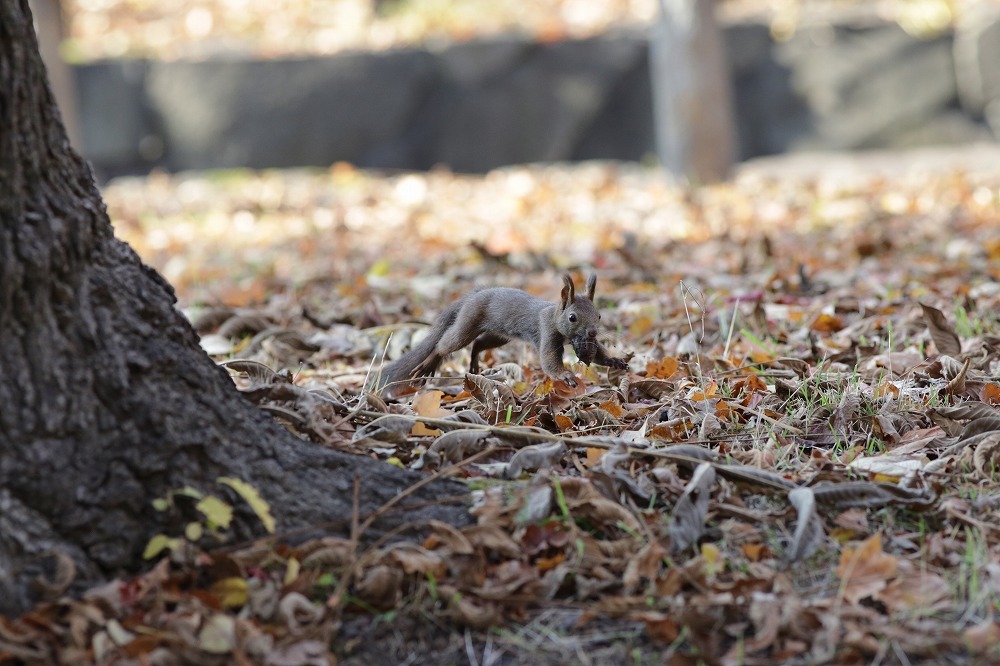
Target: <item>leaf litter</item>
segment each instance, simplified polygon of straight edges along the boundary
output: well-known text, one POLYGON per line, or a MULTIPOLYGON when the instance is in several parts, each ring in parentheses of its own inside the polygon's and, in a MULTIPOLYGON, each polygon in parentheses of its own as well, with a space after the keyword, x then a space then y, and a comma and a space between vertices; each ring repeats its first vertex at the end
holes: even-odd
POLYGON ((377 175, 338 165, 328 172, 244 173, 212 189, 191 175, 119 182, 104 193, 118 232, 171 278, 203 337, 220 336, 229 347, 216 357, 246 396, 309 442, 468 482, 475 522, 467 528, 416 524, 369 546, 359 540, 372 516, 353 516, 350 534, 282 535, 264 541, 223 548, 204 538, 158 562, 144 576, 42 606, 20 620, 0 620, 0 657, 161 662, 170 654, 197 664, 231 653, 253 663, 329 663, 376 658, 378 646, 365 639, 382 624, 421 621, 472 633, 448 654, 558 663, 599 647, 620 661, 635 644, 642 654, 671 663, 958 663, 998 659, 999 541, 1000 385, 1000 179, 961 171, 922 175, 780 178, 749 170, 723 186, 684 189, 639 168, 591 163, 575 167, 516 167, 477 177, 446 173, 377 175), (554 300, 564 271, 599 274, 606 342, 629 361, 629 371, 597 369, 567 360, 581 381, 575 388, 543 375, 529 346, 516 342, 484 354, 482 375, 467 375, 467 350, 446 360, 439 375, 395 398, 366 392, 382 361, 399 355, 454 298, 476 285, 513 285, 554 300), (223 237, 212 225, 253 210, 255 241, 223 237))

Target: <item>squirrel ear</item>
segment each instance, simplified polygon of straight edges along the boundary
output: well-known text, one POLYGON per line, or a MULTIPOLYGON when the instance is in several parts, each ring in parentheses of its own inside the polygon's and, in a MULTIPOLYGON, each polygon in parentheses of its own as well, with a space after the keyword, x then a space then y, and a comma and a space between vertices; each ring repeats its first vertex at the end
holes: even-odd
POLYGON ((575 298, 575 287, 572 278, 568 273, 563 274, 563 281, 564 285, 561 292, 561 309, 565 309, 570 304, 574 302, 575 298))
POLYGON ((596 274, 591 274, 588 279, 586 284, 587 292, 587 296, 589 300, 594 301, 596 286, 596 281, 597 279, 596 274))

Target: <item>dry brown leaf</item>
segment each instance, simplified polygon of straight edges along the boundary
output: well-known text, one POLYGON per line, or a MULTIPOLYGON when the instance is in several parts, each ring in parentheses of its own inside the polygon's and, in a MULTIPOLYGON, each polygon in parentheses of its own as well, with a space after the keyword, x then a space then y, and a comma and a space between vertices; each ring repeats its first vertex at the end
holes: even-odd
POLYGON ((629 558, 622 576, 622 582, 625 593, 630 595, 641 592, 640 587, 643 581, 649 582, 654 581, 658 578, 666 556, 668 552, 656 541, 652 541, 644 546, 636 553, 629 558))
POLYGON ((449 463, 453 463, 465 459, 475 452, 481 450, 485 447, 490 436, 490 432, 483 430, 453 430, 442 435, 431 445, 428 451, 433 462, 437 462, 433 457, 437 457, 449 463))
POLYGON ((803 487, 790 491, 788 495, 789 500, 796 510, 797 516, 796 525, 792 539, 785 554, 785 560, 790 563, 797 562, 809 557, 821 544, 824 534, 822 525, 816 510, 816 503, 812 489, 803 487))
POLYGON ((852 604, 856 604, 865 598, 870 597, 886 588, 888 581, 896 575, 898 568, 898 559, 894 556, 883 552, 881 534, 877 533, 855 547, 845 547, 841 554, 836 574, 841 578, 841 594, 846 601, 852 604))
POLYGON ((926 613, 931 611, 941 602, 949 598, 953 592, 951 584, 938 574, 926 571, 916 571, 905 573, 890 582, 886 588, 874 594, 873 598, 885 604, 890 612, 915 611, 926 613))
POLYGON ((371 606, 378 609, 387 609, 392 607, 397 603, 402 591, 403 571, 397 567, 381 564, 369 568, 365 571, 356 585, 355 594, 362 600, 371 606))
POLYGON ((920 303, 923 313, 924 319, 939 354, 955 357, 960 356, 962 351, 960 338, 943 313, 935 307, 920 303))
POLYGON ((704 532, 709 503, 716 476, 714 468, 708 463, 701 463, 695 470, 690 481, 686 486, 683 493, 675 505, 668 530, 671 541, 671 550, 676 553, 686 549, 697 541, 704 532))
POLYGON ((408 574, 418 573, 422 575, 432 574, 439 580, 444 573, 447 564, 442 558, 441 554, 413 544, 401 543, 388 548, 386 554, 387 558, 393 560, 408 574))
POLYGON ((415 420, 410 417, 399 415, 386 415, 378 418, 358 429, 351 440, 356 443, 366 440, 381 443, 399 444, 406 441, 407 436, 411 433, 415 420))
MULTIPOLYGON (((422 391, 415 395, 411 404, 411 408, 416 415, 431 418, 443 418, 452 414, 449 410, 441 408, 441 399, 444 394, 438 390, 422 391)), ((440 434, 440 430, 428 427, 423 423, 418 421, 414 424, 411 434, 418 436, 435 436, 440 434)))
POLYGON ((979 440, 973 454, 973 462, 976 470, 982 478, 989 479, 995 478, 997 469, 1000 468, 1000 432, 992 432, 986 433, 983 438, 979 440))
POLYGON ((483 405, 487 415, 487 420, 493 422, 506 421, 509 409, 511 414, 520 414, 520 404, 513 392, 507 384, 486 377, 481 375, 466 373, 464 387, 483 405))
POLYGON ((560 441, 546 444, 540 444, 526 447, 520 450, 515 454, 507 465, 506 474, 507 478, 518 478, 524 471, 532 470, 549 469, 556 465, 566 452, 566 445, 560 441))
POLYGON ((962 636, 965 643, 973 654, 990 659, 995 663, 1000 657, 1000 621, 988 620, 965 630, 962 636))

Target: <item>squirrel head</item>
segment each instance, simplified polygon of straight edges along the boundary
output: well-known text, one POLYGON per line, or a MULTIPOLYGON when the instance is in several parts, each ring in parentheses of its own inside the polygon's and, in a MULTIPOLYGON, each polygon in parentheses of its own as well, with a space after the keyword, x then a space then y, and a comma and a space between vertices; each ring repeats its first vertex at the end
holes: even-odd
POLYGON ((562 335, 569 339, 578 357, 584 364, 589 365, 593 360, 597 351, 597 337, 600 318, 594 300, 596 285, 596 275, 592 275, 587 279, 586 296, 578 296, 575 292, 575 285, 569 273, 563 275, 563 285, 560 304, 556 318, 556 327, 562 335))

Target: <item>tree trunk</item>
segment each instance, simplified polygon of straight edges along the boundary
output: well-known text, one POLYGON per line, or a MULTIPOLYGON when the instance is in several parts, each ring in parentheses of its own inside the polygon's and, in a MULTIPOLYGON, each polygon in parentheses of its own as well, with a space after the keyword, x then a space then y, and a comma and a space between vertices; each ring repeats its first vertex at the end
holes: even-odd
POLYGON ((731 84, 723 38, 715 17, 713 0, 659 0, 660 16, 652 31, 650 43, 650 61, 654 106, 654 123, 658 156, 663 167, 676 177, 688 179, 698 184, 723 180, 728 174, 736 157, 736 137, 732 106, 731 84))
MULTIPOLYGON (((151 508, 151 499, 187 485, 218 493, 217 476, 239 477, 257 489, 269 504, 281 530, 350 518, 354 475, 361 475, 362 513, 377 507, 421 477, 365 458, 347 456, 298 440, 238 395, 226 373, 202 352, 192 328, 175 309, 173 289, 126 245, 116 239, 88 165, 70 147, 44 73, 27 0, 0 0, 0 612, 13 615, 30 607, 42 592, 32 581, 50 568, 56 553, 73 558, 77 574, 74 590, 141 567, 141 552, 150 537, 163 529, 163 517, 151 508)), ((464 494, 464 485, 436 482, 414 495, 413 502, 464 494)), ((452 504, 423 511, 420 515, 459 524, 467 520, 465 507, 452 504)), ((260 522, 246 509, 237 513, 236 538, 260 533, 260 522)), ((411 511, 383 524, 397 523, 415 518, 411 511)))

